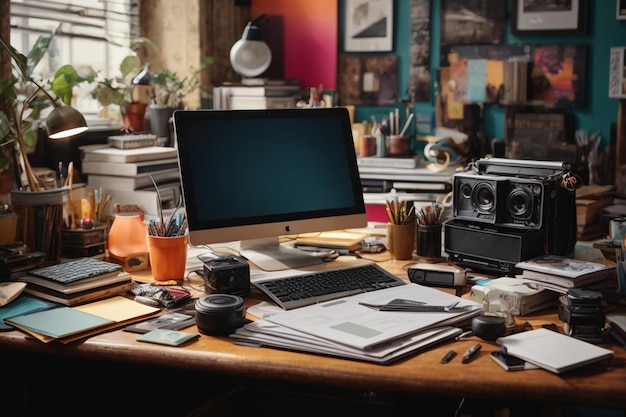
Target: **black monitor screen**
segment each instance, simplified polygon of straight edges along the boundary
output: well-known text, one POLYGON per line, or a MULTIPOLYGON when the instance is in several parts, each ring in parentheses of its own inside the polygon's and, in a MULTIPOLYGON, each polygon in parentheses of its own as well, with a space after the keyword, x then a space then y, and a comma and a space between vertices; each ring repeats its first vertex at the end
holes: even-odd
POLYGON ((360 225, 365 222, 365 210, 348 113, 343 107, 322 109, 222 110, 180 111, 173 113, 183 190, 192 243, 211 243, 353 227, 355 215, 360 225))

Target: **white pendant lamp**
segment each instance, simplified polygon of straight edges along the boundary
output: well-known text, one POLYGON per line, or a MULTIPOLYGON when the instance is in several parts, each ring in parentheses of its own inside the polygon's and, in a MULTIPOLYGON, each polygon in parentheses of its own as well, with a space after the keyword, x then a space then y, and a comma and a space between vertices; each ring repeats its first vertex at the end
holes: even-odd
POLYGON ((243 32, 242 38, 235 43, 230 51, 230 58, 231 64, 236 73, 244 77, 256 77, 260 75, 268 69, 270 65, 272 57, 271 51, 268 45, 263 41, 263 34, 259 26, 267 20, 266 15, 261 15, 252 21, 248 22, 243 32))

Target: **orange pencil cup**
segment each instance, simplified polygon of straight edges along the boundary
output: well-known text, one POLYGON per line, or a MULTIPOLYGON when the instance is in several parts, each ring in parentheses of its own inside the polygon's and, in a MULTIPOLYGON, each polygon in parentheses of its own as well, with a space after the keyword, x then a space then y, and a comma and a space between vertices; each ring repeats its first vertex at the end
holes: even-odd
POLYGON ((176 280, 181 281, 184 277, 186 266, 188 235, 169 237, 165 237, 148 235, 149 252, 153 278, 158 281, 176 280))

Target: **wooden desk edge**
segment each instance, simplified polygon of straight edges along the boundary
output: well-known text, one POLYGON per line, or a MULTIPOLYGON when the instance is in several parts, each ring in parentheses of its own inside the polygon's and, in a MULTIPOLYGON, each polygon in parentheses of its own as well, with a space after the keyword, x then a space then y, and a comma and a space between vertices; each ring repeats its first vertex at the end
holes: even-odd
MULTIPOLYGON (((0 333, 0 347, 4 350, 16 350, 50 355, 171 367, 242 378, 261 383, 267 381, 341 388, 406 395, 483 398, 626 409, 626 350, 616 345, 605 346, 614 350, 615 355, 608 364, 597 364, 559 376, 543 370, 506 372, 488 357, 489 352, 500 349, 495 343, 483 341, 474 337, 436 347, 402 361, 387 366, 267 348, 255 348, 235 345, 226 337, 203 336, 195 342, 183 347, 173 348, 137 342, 136 334, 125 332, 120 329, 101 334, 69 345, 56 343, 44 344, 18 331, 0 333), (468 364, 461 364, 460 358, 444 365, 439 363, 441 358, 451 348, 461 353, 477 341, 483 343, 483 349, 475 360, 468 364)), ((522 318, 538 326, 556 321, 556 313, 551 313, 522 318)), ((388 265, 390 270, 397 271, 398 264, 388 265)), ((193 326, 184 331, 198 332, 193 326)))

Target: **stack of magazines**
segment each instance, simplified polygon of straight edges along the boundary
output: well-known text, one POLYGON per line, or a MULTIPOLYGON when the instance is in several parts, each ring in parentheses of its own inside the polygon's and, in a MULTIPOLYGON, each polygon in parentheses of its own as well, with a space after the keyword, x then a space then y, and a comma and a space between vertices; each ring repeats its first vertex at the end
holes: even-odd
POLYGON ((538 286, 564 294, 571 288, 589 287, 598 288, 604 287, 611 279, 615 280, 616 274, 616 268, 599 263, 571 258, 555 255, 545 255, 517 263, 515 266, 523 271, 518 277, 530 280, 536 282, 538 286))
POLYGON ((121 265, 93 258, 84 257, 67 262, 32 270, 22 276, 16 277, 17 281, 25 282, 27 286, 23 291, 36 297, 69 306, 76 305, 109 297, 129 291, 135 286, 130 274, 123 271, 121 265))
POLYGON ((454 338, 463 331, 457 324, 483 312, 481 304, 435 289, 412 283, 355 295, 278 313, 245 325, 229 335, 235 343, 250 346, 265 346, 293 350, 383 364, 388 364, 454 338))

